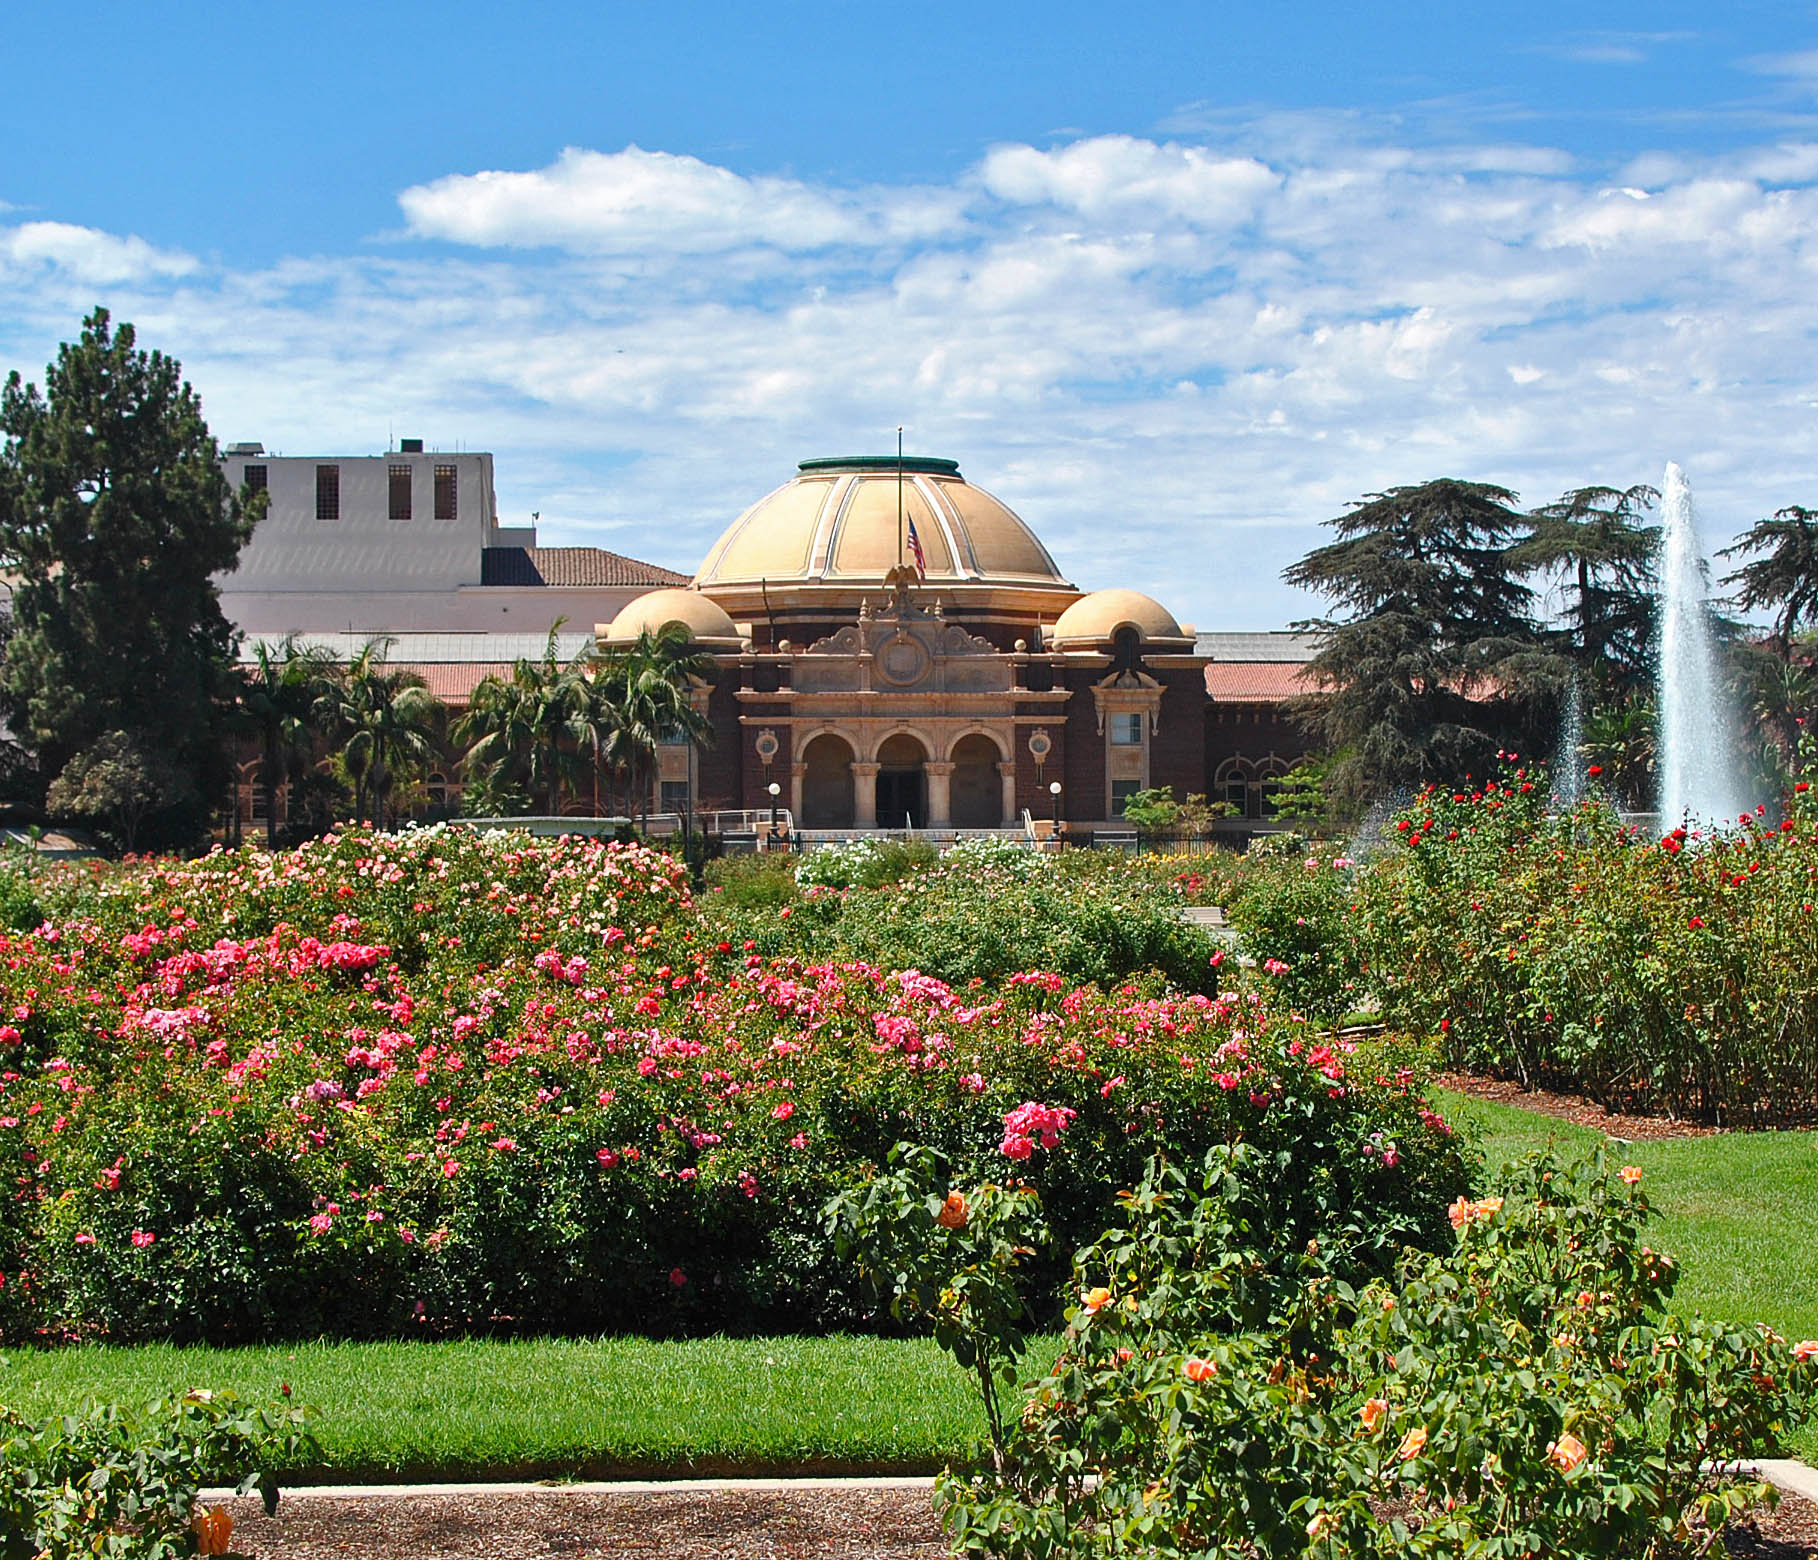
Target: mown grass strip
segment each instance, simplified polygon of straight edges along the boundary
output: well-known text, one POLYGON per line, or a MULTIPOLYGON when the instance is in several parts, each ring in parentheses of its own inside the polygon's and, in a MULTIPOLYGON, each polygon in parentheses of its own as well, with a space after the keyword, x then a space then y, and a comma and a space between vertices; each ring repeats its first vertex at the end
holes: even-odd
MULTIPOLYGON (((1642 1166, 1645 1188, 1657 1213, 1652 1244, 1678 1258, 1683 1275, 1674 1295, 1676 1304, 1737 1323, 1765 1322, 1793 1340, 1818 1337, 1818 1132, 1734 1132, 1717 1136, 1627 1143, 1615 1151, 1620 1162, 1642 1166)), ((1476 1137, 1490 1168, 1550 1144, 1568 1158, 1595 1148, 1603 1134, 1529 1111, 1445 1094, 1439 1108, 1476 1137)), ((1794 1454, 1818 1462, 1818 1426, 1807 1426, 1789 1442, 1794 1454)))
POLYGON ((965 1377, 930 1341, 835 1337, 653 1342, 639 1339, 346 1343, 224 1349, 159 1346, 4 1351, 0 1401, 33 1416, 69 1409, 88 1396, 134 1405, 200 1385, 263 1401, 289 1384, 295 1400, 317 1408, 323 1464, 300 1473, 322 1479, 586 1478, 815 1471, 925 1473, 972 1454, 985 1427, 965 1377))

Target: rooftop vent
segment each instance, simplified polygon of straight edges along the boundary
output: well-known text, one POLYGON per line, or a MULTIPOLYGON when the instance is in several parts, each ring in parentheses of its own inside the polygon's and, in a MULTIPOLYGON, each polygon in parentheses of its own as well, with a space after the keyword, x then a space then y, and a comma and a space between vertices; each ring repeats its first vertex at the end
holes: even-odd
POLYGON ((400 453, 424 453, 424 440, 420 438, 402 438, 399 442, 400 453))
POLYGON ((260 455, 264 453, 262 442, 256 441, 232 443, 228 446, 225 453, 231 457, 260 455))

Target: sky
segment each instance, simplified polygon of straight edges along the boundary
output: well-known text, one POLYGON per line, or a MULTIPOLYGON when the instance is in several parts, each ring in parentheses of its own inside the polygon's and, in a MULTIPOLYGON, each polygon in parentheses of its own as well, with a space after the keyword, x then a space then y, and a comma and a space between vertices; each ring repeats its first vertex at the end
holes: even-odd
POLYGON ((1360 496, 1444 475, 1501 483, 1533 505, 1585 484, 1659 483, 1668 459, 1687 468, 1711 546, 1785 504, 1818 505, 1813 434, 1818 365, 1818 3, 1233 3, 614 4, 72 4, 15 8, 0 44, 0 365, 34 378, 97 303, 182 362, 217 436, 299 456, 380 453, 398 436, 494 453, 502 521, 537 519, 545 544, 596 544, 691 572, 723 527, 809 457, 891 450, 946 456, 1024 516, 1077 585, 1142 588, 1201 629, 1278 628, 1323 608, 1278 578, 1360 496))

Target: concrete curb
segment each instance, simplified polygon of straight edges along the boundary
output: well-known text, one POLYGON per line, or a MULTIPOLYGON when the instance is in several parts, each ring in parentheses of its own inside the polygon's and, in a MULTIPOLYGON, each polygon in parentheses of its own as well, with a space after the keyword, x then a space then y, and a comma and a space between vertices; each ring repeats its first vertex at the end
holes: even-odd
MULTIPOLYGON (((307 1486, 283 1490, 283 1500, 411 1498, 522 1494, 604 1495, 699 1494, 729 1492, 797 1491, 821 1489, 933 1489, 933 1476, 810 1476, 575 1482, 540 1481, 470 1482, 307 1486)), ((1795 1459, 1765 1459, 1735 1466, 1735 1473, 1755 1473, 1785 1493, 1796 1495, 1818 1504, 1818 1470, 1795 1459)), ((212 1502, 235 1498, 233 1490, 221 1488, 201 1491, 200 1499, 212 1502)))
MULTIPOLYGON (((854 1489, 933 1488, 933 1476, 810 1476, 616 1481, 515 1481, 305 1486, 282 1489, 282 1500, 450 1497, 511 1494, 598 1495, 687 1494, 807 1490, 837 1488, 854 1489)), ((218 1488, 200 1491, 199 1499, 214 1502, 236 1498, 233 1489, 218 1488)))

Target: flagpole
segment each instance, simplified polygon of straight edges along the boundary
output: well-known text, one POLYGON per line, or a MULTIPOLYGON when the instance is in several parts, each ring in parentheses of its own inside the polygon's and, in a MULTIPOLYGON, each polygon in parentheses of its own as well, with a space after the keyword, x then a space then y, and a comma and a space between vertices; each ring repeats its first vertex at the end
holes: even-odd
POLYGON ((900 424, 898 428, 897 471, 898 524, 898 569, 903 568, 904 525, 903 474, 903 428, 900 424))

